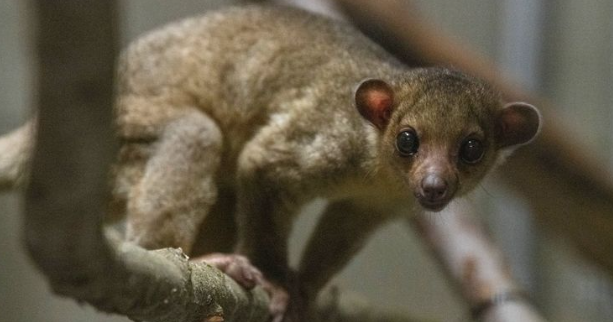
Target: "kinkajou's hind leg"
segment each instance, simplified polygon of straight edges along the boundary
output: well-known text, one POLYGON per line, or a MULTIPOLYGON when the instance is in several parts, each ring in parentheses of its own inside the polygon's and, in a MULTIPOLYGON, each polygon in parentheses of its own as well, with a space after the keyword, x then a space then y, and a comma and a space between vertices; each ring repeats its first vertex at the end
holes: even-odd
POLYGON ((127 239, 149 249, 165 247, 181 247, 186 253, 190 252, 202 221, 217 198, 217 190, 215 178, 220 161, 222 149, 222 135, 218 127, 209 117, 198 111, 194 110, 179 117, 166 124, 157 142, 152 143, 155 149, 147 161, 140 181, 134 185, 129 193, 127 204, 127 239))
MULTIPOLYGON (((222 152, 222 135, 216 124, 205 115, 197 111, 193 111, 168 123, 154 147, 154 151, 146 162, 142 176, 129 193, 127 205, 127 239, 149 249, 165 247, 180 247, 189 255, 203 221, 217 200, 218 190, 215 179, 222 152)), ((245 257, 237 255, 215 253, 196 258, 216 267, 247 288, 266 283, 259 270, 249 263, 245 257)))

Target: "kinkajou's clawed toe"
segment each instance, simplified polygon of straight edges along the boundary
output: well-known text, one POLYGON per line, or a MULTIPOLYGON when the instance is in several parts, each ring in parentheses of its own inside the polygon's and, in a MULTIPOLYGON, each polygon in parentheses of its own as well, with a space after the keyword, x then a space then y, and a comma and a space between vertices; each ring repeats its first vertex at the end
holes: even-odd
POLYGON ((262 273, 254 266, 251 263, 246 257, 240 255, 232 254, 213 253, 208 255, 202 256, 194 260, 203 261, 210 265, 215 267, 229 276, 242 286, 248 289, 250 289, 260 284, 265 285, 262 273))
POLYGON ((273 322, 279 322, 283 321, 289 302, 289 294, 285 289, 265 279, 260 270, 254 266, 245 256, 233 254, 213 253, 192 259, 195 261, 202 261, 220 270, 233 279, 248 290, 260 284, 270 297, 270 304, 269 309, 273 322))

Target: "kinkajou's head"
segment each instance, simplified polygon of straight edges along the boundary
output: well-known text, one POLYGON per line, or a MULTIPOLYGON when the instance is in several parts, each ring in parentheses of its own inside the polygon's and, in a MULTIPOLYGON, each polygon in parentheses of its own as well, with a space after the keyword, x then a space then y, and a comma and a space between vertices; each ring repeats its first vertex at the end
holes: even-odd
POLYGON ((355 104, 360 114, 377 128, 380 136, 378 153, 382 166, 388 166, 406 183, 408 190, 426 210, 438 211, 444 208, 454 196, 461 195, 473 189, 500 157, 520 145, 530 142, 539 132, 541 121, 540 114, 536 108, 526 103, 512 103, 503 105, 499 95, 483 82, 455 71, 435 68, 415 70, 403 80, 390 82, 380 79, 366 79, 358 85, 355 92, 355 104))

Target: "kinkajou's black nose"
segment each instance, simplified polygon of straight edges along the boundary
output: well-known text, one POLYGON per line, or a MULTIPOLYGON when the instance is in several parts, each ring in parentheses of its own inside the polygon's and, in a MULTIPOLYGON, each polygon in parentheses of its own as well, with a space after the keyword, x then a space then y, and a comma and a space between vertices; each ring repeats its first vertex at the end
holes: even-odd
POLYGON ((422 179, 421 184, 421 188, 423 197, 428 201, 435 202, 443 200, 447 197, 448 185, 446 181, 438 175, 434 174, 430 174, 422 179))

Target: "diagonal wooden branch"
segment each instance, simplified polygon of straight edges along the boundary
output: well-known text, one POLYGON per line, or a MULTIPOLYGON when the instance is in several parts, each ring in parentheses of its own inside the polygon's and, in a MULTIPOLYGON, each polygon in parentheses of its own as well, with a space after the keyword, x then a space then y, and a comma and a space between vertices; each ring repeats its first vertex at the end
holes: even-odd
POLYGON ((582 252, 585 257, 598 264, 613 278, 613 190, 613 182, 603 174, 608 173, 580 143, 566 136, 564 123, 556 117, 555 109, 545 101, 522 91, 504 79, 500 72, 490 60, 442 33, 418 15, 408 1, 390 0, 373 1, 363 0, 334 0, 363 31, 407 63, 417 66, 424 65, 442 65, 453 66, 488 80, 500 88, 508 99, 528 101, 538 105, 544 115, 545 125, 539 139, 530 145, 522 148, 498 172, 513 174, 500 176, 526 199, 535 210, 536 217, 543 226, 553 228, 571 240, 582 252))
POLYGON ((456 201, 441 213, 436 215, 445 218, 441 221, 432 220, 434 216, 421 215, 410 218, 411 227, 415 228, 445 270, 472 310, 472 315, 480 320, 490 322, 520 321, 529 322, 541 322, 545 320, 527 303, 522 290, 512 277, 503 255, 493 242, 481 223, 475 217, 470 214, 475 212, 470 205, 461 201, 456 201), (502 296, 508 296, 506 301, 495 304, 491 301, 502 296))

